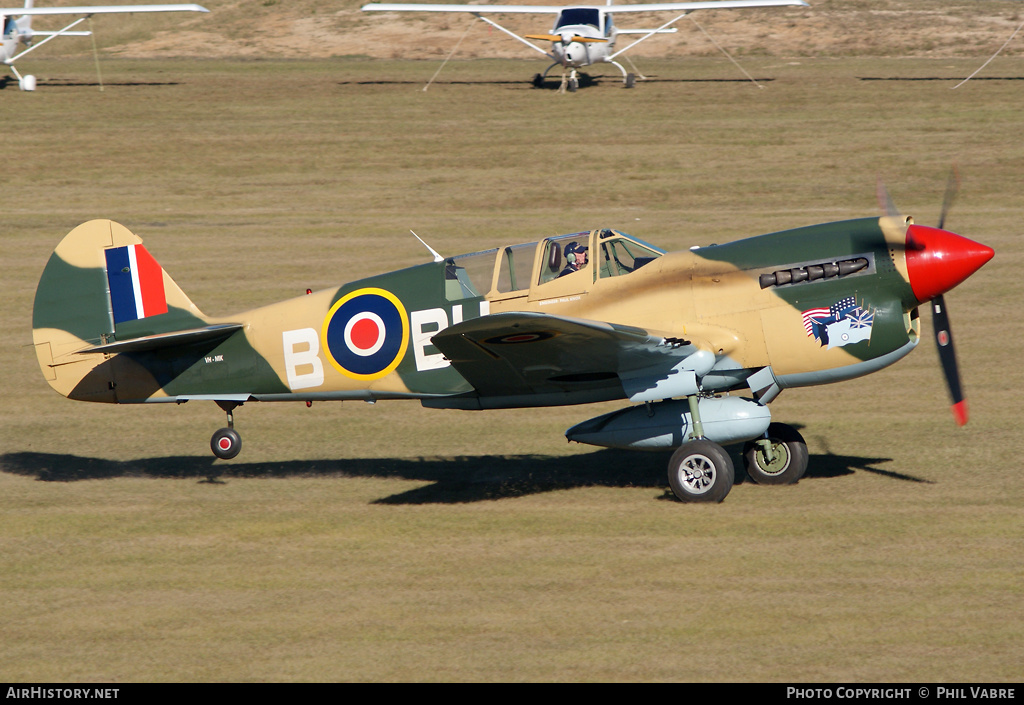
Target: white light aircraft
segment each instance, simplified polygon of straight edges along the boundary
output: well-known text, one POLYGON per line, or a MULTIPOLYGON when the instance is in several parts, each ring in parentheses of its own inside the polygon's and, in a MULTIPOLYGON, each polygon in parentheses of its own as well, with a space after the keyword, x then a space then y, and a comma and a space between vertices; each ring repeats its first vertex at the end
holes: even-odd
POLYGON ((635 75, 626 71, 615 59, 641 42, 657 34, 676 32, 671 26, 693 11, 788 6, 808 6, 804 0, 726 0, 699 2, 680 2, 614 5, 609 0, 607 5, 538 6, 534 5, 488 5, 373 3, 362 6, 363 11, 420 12, 458 12, 469 13, 534 50, 548 57, 554 62, 543 73, 534 75, 534 85, 540 87, 549 70, 560 64, 563 68, 563 85, 566 80, 564 72, 569 70, 568 89, 573 92, 578 86, 577 69, 597 63, 610 63, 621 71, 626 88, 631 88, 635 83, 635 75), (490 14, 552 14, 557 16, 551 33, 519 35, 485 16, 490 14), (655 29, 619 29, 613 24, 613 13, 652 13, 673 12, 679 14, 655 29), (617 52, 615 46, 618 35, 643 35, 617 52), (550 51, 529 40, 551 41, 550 51))
POLYGON ((10 8, 0 7, 0 24, 3 28, 1 57, 4 64, 8 66, 17 78, 21 89, 30 91, 35 89, 36 81, 33 75, 22 76, 14 66, 14 62, 58 36, 89 36, 91 32, 71 31, 77 25, 96 14, 191 11, 196 12, 209 12, 205 7, 195 4, 77 6, 38 8, 34 7, 34 0, 26 0, 24 7, 10 8), (31 26, 33 17, 41 15, 82 15, 59 31, 43 31, 33 30, 31 26), (40 37, 46 38, 33 45, 33 40, 40 37), (19 45, 27 47, 18 54, 19 45))

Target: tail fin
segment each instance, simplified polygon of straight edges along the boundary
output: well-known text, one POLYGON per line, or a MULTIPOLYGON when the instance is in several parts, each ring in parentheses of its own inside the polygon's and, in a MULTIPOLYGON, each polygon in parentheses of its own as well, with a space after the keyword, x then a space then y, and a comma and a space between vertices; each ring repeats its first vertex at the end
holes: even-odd
POLYGON ((107 220, 93 220, 76 227, 58 245, 46 265, 37 288, 33 311, 33 336, 39 364, 50 385, 64 396, 75 399, 116 402, 116 365, 108 363, 108 354, 102 350, 87 355, 91 348, 121 341, 205 327, 208 319, 189 299, 142 245, 142 240, 120 224, 107 220))

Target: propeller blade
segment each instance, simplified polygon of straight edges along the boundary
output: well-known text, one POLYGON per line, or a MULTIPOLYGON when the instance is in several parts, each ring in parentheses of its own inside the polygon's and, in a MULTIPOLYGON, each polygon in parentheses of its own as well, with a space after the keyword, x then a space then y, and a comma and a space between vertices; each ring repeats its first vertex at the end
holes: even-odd
POLYGON ((940 360, 952 402, 952 411, 958 425, 962 426, 966 424, 968 419, 967 403, 962 390, 957 361, 949 319, 943 296, 940 294, 931 300, 934 332, 940 360))
POLYGON ((947 185, 939 221, 937 227, 944 230, 944 223, 947 215, 959 191, 960 181, 959 171, 954 164, 948 178, 947 185))
POLYGON ((895 205, 885 185, 880 176, 877 182, 876 191, 879 207, 887 216, 896 218, 900 217, 900 213, 898 209, 895 205))
POLYGON ((555 34, 530 34, 522 36, 527 39, 543 41, 548 41, 560 43, 567 43, 578 42, 583 43, 606 42, 609 40, 602 38, 597 38, 585 37, 578 35, 573 36, 568 42, 564 42, 563 36, 555 34))

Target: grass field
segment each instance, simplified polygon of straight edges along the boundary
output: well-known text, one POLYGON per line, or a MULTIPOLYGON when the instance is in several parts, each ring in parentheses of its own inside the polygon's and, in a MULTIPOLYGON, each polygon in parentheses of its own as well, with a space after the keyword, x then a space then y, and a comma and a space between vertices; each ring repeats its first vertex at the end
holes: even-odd
POLYGON ((96 681, 1020 681, 1024 674, 1024 497, 1019 416, 1021 319, 1024 58, 1000 58, 978 79, 949 90, 979 65, 977 59, 763 59, 745 59, 761 90, 723 59, 642 62, 649 81, 628 92, 608 76, 570 96, 528 87, 536 62, 503 60, 453 62, 425 93, 435 62, 338 59, 311 61, 105 60, 102 93, 90 59, 37 59, 38 92, 0 91, 5 132, 0 323, 9 334, 0 349, 0 681, 96 681), (441 253, 454 254, 591 227, 616 227, 672 250, 807 224, 877 214, 875 179, 883 178, 898 205, 922 224, 937 222, 948 170, 956 162, 964 184, 946 227, 996 248, 996 259, 947 297, 972 412, 967 428, 955 427, 930 336, 909 358, 874 376, 829 387, 787 391, 772 405, 774 418, 802 427, 812 464, 801 483, 780 489, 739 483, 721 506, 682 505, 666 495, 665 455, 602 451, 564 443, 563 429, 617 405, 478 413, 430 411, 405 402, 246 406, 235 413, 246 447, 212 484, 208 437, 224 420, 213 404, 150 408, 87 405, 61 399, 42 380, 30 343, 34 287, 53 246, 80 221, 107 216, 131 228, 202 310, 219 315, 427 260, 410 227, 441 253))

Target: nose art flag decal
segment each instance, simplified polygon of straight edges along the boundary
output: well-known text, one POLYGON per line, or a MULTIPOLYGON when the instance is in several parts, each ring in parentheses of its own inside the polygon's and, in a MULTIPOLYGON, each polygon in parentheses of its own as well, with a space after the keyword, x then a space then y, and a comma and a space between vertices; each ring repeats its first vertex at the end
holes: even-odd
POLYGON ((141 244, 122 247, 105 250, 108 282, 115 324, 167 313, 168 309, 164 287, 162 268, 141 244))
POLYGON ((845 346, 870 339, 873 325, 873 312, 860 306, 853 297, 848 297, 826 308, 817 308, 803 311, 802 315, 805 328, 809 337, 813 336, 824 347, 828 349, 845 346))

